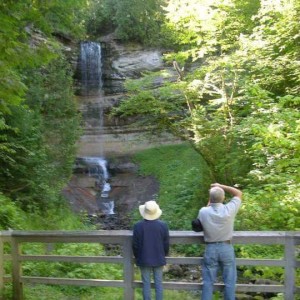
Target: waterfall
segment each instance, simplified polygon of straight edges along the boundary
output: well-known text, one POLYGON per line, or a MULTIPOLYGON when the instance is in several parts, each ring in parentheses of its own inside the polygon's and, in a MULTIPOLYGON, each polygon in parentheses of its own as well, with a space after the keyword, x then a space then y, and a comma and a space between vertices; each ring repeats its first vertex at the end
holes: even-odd
POLYGON ((111 189, 109 182, 108 184, 109 174, 107 168, 107 162, 104 158, 100 157, 83 157, 82 160, 88 167, 88 175, 96 179, 95 184, 95 188, 97 192, 96 199, 98 206, 103 213, 107 215, 111 215, 114 214, 114 200, 109 197, 109 193, 111 189))
POLYGON ((100 93, 102 85, 102 71, 101 52, 101 48, 99 44, 94 42, 87 41, 81 43, 80 48, 80 52, 81 86, 81 93, 84 95, 96 95, 100 93))
MULTIPOLYGON (((101 96, 102 82, 102 72, 101 51, 101 47, 97 42, 86 41, 81 43, 80 47, 81 49, 80 57, 81 77, 81 92, 83 96, 88 96, 92 95, 101 96)), ((98 152, 100 157, 84 157, 80 159, 87 167, 89 176, 95 178, 96 199, 98 207, 104 214, 109 215, 114 214, 114 201, 110 197, 111 186, 108 182, 109 178, 107 167, 107 161, 100 155, 103 155, 103 150, 100 145, 98 152)), ((99 107, 96 109, 99 110, 99 128, 102 129, 104 120, 103 114, 104 114, 103 108, 100 101, 101 97, 99 97, 99 107)))

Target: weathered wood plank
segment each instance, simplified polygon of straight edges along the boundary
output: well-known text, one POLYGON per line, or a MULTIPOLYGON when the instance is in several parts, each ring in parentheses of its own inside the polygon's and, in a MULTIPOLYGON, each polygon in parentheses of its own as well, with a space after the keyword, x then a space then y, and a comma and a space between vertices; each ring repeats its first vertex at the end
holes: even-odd
POLYGON ((3 244, 4 244, 2 239, 0 239, 0 300, 3 300, 2 293, 2 292, 4 288, 4 257, 4 251, 3 244))
MULTIPOLYGON (((35 242, 50 243, 54 242, 75 243, 119 243, 123 241, 128 237, 132 236, 132 231, 128 230, 101 230, 97 231, 14 231, 6 233, 8 235, 10 234, 20 242, 35 242)), ((292 232, 276 231, 272 232, 262 231, 253 231, 249 232, 241 231, 234 232, 233 241, 234 244, 280 244, 284 245, 284 238, 287 234, 300 237, 299 232, 292 232)), ((204 243, 203 237, 203 233, 197 233, 190 231, 170 231, 171 243, 174 244, 200 244, 204 243)))
POLYGON ((16 239, 20 242, 24 242, 57 243, 82 243, 115 244, 119 244, 126 240, 130 236, 132 235, 132 232, 128 230, 101 230, 97 231, 12 231, 12 237, 16 239))
POLYGON ((12 261, 12 255, 10 254, 4 254, 3 256, 3 260, 6 261, 12 261))
MULTIPOLYGON (((22 289, 22 283, 29 283, 98 286, 105 286, 120 287, 124 288, 124 299, 134 299, 134 287, 141 287, 141 282, 134 282, 134 261, 131 246, 132 231, 126 230, 101 230, 97 231, 12 231, 0 232, 0 240, 2 243, 7 242, 12 244, 12 255, 4 253, 0 251, 0 260, 5 261, 12 260, 13 264, 12 277, 13 281, 14 299, 21 300, 23 296, 22 289), (92 263, 116 263, 123 264, 124 272, 124 281, 89 279, 79 279, 43 277, 23 277, 21 273, 21 263, 24 261, 43 261, 54 262, 58 261, 92 263), (47 255, 21 255, 19 252, 19 243, 85 243, 108 244, 118 244, 123 245, 123 257, 119 256, 69 256, 47 255)), ((295 245, 300 245, 300 232, 285 232, 281 231, 271 232, 260 231, 242 232, 234 232, 233 244, 281 245, 285 245, 285 259, 237 259, 237 265, 255 265, 287 267, 285 270, 285 287, 280 285, 237 285, 237 291, 250 292, 285 293, 285 299, 293 299, 294 293, 299 292, 300 288, 295 286, 295 269, 300 266, 300 262, 295 259, 295 245)), ((204 244, 203 233, 197 233, 190 231, 170 231, 171 244, 204 244)), ((167 264, 188 264, 201 265, 202 257, 167 257, 167 264)), ((164 285, 166 289, 185 289, 190 290, 201 289, 201 283, 173 282, 165 282, 164 285)), ((12 281, 8 276, 0 273, 2 283, 12 281)), ((215 287, 218 290, 222 290, 224 286, 220 284, 215 287)))
POLYGON ((124 263, 125 259, 123 257, 119 256, 70 256, 50 255, 21 255, 20 257, 20 261, 39 261, 60 262, 74 262, 89 263, 120 263, 118 264, 124 263))
POLYGON ((113 280, 91 279, 76 279, 64 278, 42 277, 38 277, 22 276, 21 278, 21 282, 24 283, 46 284, 58 285, 62 285, 83 286, 88 286, 109 287, 120 287, 124 288, 125 286, 124 282, 121 280, 113 280))
POLYGON ((123 245, 123 254, 127 259, 125 260, 124 267, 124 281, 125 285, 124 294, 124 299, 134 299, 134 290, 133 286, 134 278, 134 269, 133 258, 132 243, 132 239, 130 236, 123 245))
POLYGON ((19 259, 20 252, 19 245, 16 240, 13 239, 12 242, 12 269, 13 289, 13 300, 23 300, 23 291, 21 279, 21 265, 19 259))
POLYGON ((167 257, 166 260, 167 260, 167 264, 178 264, 195 265, 200 265, 203 259, 202 257, 167 257))
MULTIPOLYGON (((285 261, 280 259, 245 259, 237 258, 236 261, 237 265, 266 266, 277 266, 284 267, 285 265, 285 261)), ((167 263, 170 264, 177 264, 196 265, 200 265, 204 258, 200 257, 167 257, 167 263)))
MULTIPOLYGON (((279 293, 284 291, 284 286, 282 285, 260 285, 254 284, 250 285, 244 284, 237 284, 236 286, 236 290, 242 292, 262 292, 275 293, 279 293)), ((200 283, 184 282, 163 282, 163 286, 165 289, 180 290, 201 290, 202 288, 202 284, 200 283)), ((225 285, 221 284, 215 284, 214 286, 214 290, 217 291, 222 291, 225 285)), ((142 286, 142 282, 140 281, 135 281, 134 283, 134 287, 137 288, 141 288, 142 286)), ((154 288, 154 284, 152 282, 152 288, 154 288)))
POLYGON ((256 266, 277 266, 284 267, 285 265, 285 261, 280 259, 243 259, 237 258, 236 261, 237 265, 256 266))
POLYGON ((285 240, 285 274, 284 283, 285 281, 284 298, 286 300, 293 299, 295 282, 295 245, 294 238, 289 236, 287 236, 285 240))

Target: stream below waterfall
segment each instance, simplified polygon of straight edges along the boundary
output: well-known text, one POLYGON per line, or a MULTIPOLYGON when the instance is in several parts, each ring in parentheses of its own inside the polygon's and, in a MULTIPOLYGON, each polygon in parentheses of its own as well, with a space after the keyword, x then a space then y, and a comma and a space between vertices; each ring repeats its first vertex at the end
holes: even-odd
POLYGON ((83 214, 87 216, 91 223, 96 225, 97 229, 131 229, 132 226, 130 217, 133 210, 138 210, 138 206, 146 201, 153 199, 158 193, 159 185, 156 179, 151 176, 143 176, 138 173, 138 166, 132 162, 130 156, 114 158, 114 162, 108 162, 99 157, 77 158, 73 176, 67 186, 63 191, 64 196, 68 200, 73 211, 78 214, 83 214))

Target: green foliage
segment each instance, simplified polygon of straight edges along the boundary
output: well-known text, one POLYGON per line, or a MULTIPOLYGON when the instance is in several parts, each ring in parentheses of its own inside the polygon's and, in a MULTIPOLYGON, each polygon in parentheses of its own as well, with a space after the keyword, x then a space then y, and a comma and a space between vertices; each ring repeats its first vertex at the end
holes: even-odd
POLYGON ((36 209, 26 213, 26 221, 24 220, 23 230, 88 230, 95 229, 92 225, 84 223, 83 217, 77 215, 73 213, 68 204, 63 196, 60 196, 56 202, 51 204, 47 204, 47 210, 43 210, 41 211, 36 209))
POLYGON ((22 229, 22 226, 24 214, 16 205, 12 200, 8 198, 1 194, 0 195, 0 230, 17 229, 22 229))
MULTIPOLYGON (((259 104, 261 108, 250 115, 245 122, 243 131, 245 139, 251 139, 251 146, 247 150, 247 155, 251 157, 253 162, 253 167, 247 178, 244 181, 247 186, 247 195, 249 206, 248 210, 262 220, 261 229, 296 230, 300 228, 300 221, 298 217, 300 208, 299 201, 295 201, 299 196, 299 173, 295 170, 299 169, 299 155, 300 151, 299 142, 299 120, 300 114, 297 108, 298 97, 286 96, 275 99, 269 98, 269 100, 259 104), (256 208, 257 203, 259 203, 259 208, 256 208)), ((249 216, 247 227, 254 224, 249 216)))
POLYGON ((75 33, 81 30, 79 22, 76 18, 84 2, 83 0, 51 1, 33 1, 25 0, 7 1, 1 1, 0 8, 0 26, 1 30, 0 41, 0 99, 2 100, 0 106, 0 112, 8 112, 8 104, 18 105, 24 98, 27 88, 24 82, 23 70, 29 67, 40 66, 46 63, 53 58, 53 50, 57 45, 50 35, 56 31, 67 34, 75 33), (55 27, 60 26, 60 28, 55 27))
POLYGON ((12 195, 16 192, 29 189, 37 178, 27 176, 30 174, 36 176, 36 170, 37 166, 41 167, 41 163, 44 156, 44 152, 42 147, 42 138, 38 128, 39 124, 39 119, 35 113, 20 106, 20 107, 11 107, 12 114, 5 118, 9 127, 14 128, 14 131, 9 135, 7 135, 7 141, 12 147, 1 163, 3 167, 3 171, 0 178, 1 190, 7 194, 12 195))
POLYGON ((121 1, 113 0, 106 0, 102 1, 96 0, 90 3, 90 14, 87 23, 87 29, 88 33, 95 36, 99 36, 101 34, 114 32, 117 38, 123 41, 135 41, 147 45, 158 45, 161 37, 160 32, 160 28, 163 23, 163 15, 161 9, 161 4, 165 2, 162 0, 150 0, 146 1, 140 0, 125 0, 121 1))
MULTIPOLYGON (((51 276, 61 278, 87 278, 94 279, 98 278, 113 279, 119 279, 123 276, 122 271, 122 267, 117 265, 101 264, 91 263, 87 264, 83 263, 68 263, 64 262, 58 263, 36 262, 27 262, 23 268, 24 274, 31 276, 51 276)), ((56 255, 89 256, 95 256, 104 255, 103 245, 92 244, 57 244, 50 254, 56 255)), ((42 254, 45 250, 43 245, 36 245, 35 247, 31 244, 27 250, 24 246, 23 253, 33 255, 42 254)))
POLYGON ((85 0, 67 0, 61 1, 40 1, 34 2, 34 7, 40 14, 37 26, 45 32, 54 33, 56 34, 59 33, 69 37, 78 38, 83 37, 85 32, 84 27, 84 19, 86 15, 87 5, 85 0))
POLYGON ((48 2, 24 0, 26 1, 2 1, 0 5, 0 25, 1 29, 0 42, 0 140, 0 162, 3 167, 0 176, 0 189, 6 195, 20 202, 22 206, 34 210, 39 205, 54 201, 57 197, 58 192, 71 174, 71 165, 74 158, 74 145, 78 135, 79 121, 72 97, 72 75, 67 68, 67 62, 57 59, 55 63, 49 64, 53 60, 63 54, 59 52, 60 45, 52 36, 57 33, 67 36, 78 35, 83 28, 77 18, 84 8, 85 1, 81 0, 53 1, 48 2), (47 111, 41 111, 41 107, 47 111))
POLYGON ((75 144, 81 132, 79 128, 80 122, 80 116, 78 112, 73 93, 73 89, 72 74, 65 60, 62 58, 55 61, 46 69, 30 74, 31 88, 27 95, 27 104, 42 115, 42 125, 43 139, 47 146, 47 154, 48 160, 51 165, 51 171, 56 180, 55 184, 59 190, 62 188, 66 181, 71 176, 76 150, 75 144))
MULTIPOLYGON (((282 259, 284 254, 284 250, 282 246, 278 245, 267 246, 259 245, 237 245, 236 256, 238 257, 256 259, 282 259)), ((262 279, 277 280, 280 282, 284 282, 284 269, 281 267, 268 267, 258 266, 252 267, 242 266, 244 267, 239 267, 239 271, 243 272, 243 277, 250 279, 262 279)))
MULTIPOLYGON (((135 159, 140 163, 140 173, 154 176, 160 181, 160 189, 158 199, 160 205, 163 211, 163 218, 169 225, 172 230, 191 230, 191 220, 197 216, 199 208, 207 203, 207 192, 210 182, 210 178, 209 171, 205 163, 195 150, 185 144, 173 146, 167 146, 146 150, 136 154, 135 159)), ((136 212, 135 221, 141 217, 136 212)))
MULTIPOLYGON (((297 0, 270 1, 218 0, 213 1, 193 0, 185 1, 95 0, 89 2, 89 19, 86 23, 90 34, 115 32, 116 36, 125 41, 138 41, 148 45, 161 45, 175 50, 166 54, 167 64, 175 59, 182 67, 185 63, 184 76, 179 80, 169 71, 163 70, 158 73, 145 73, 143 78, 126 82, 128 97, 114 113, 126 116, 139 116, 139 123, 155 126, 161 131, 166 130, 190 142, 193 148, 182 145, 153 149, 137 154, 136 159, 141 165, 141 173, 154 175, 160 182, 159 202, 163 210, 163 219, 169 223, 171 229, 190 230, 190 220, 196 216, 200 207, 206 204, 207 190, 212 178, 230 184, 241 183, 245 200, 236 221, 236 230, 300 230, 299 160, 299 102, 300 73, 299 62, 299 26, 300 6, 297 0)), ((53 36, 80 36, 84 23, 82 18, 86 13, 84 0, 50 1, 5 1, 0 3, 0 161, 1 165, 0 184, 0 225, 2 229, 85 229, 78 219, 67 212, 59 193, 70 176, 75 153, 75 143, 78 136, 79 118, 72 94, 72 75, 61 55, 59 45, 53 36), (17 204, 30 211, 26 216, 17 204)), ((83 278, 91 274, 97 277, 106 276, 108 272, 114 278, 122 278, 122 270, 118 267, 65 263, 50 266, 46 263, 28 264, 24 273, 41 275, 50 274, 83 278)), ((110 288, 89 290, 81 289, 55 288, 48 293, 49 286, 26 291, 29 299, 61 299, 66 295, 86 294, 81 299, 122 299, 122 291, 110 288)), ((98 245, 69 245, 55 248, 60 254, 97 255, 104 249, 98 245)), ((280 249, 248 246, 238 248, 240 257, 263 257, 267 255, 280 255, 280 249)), ((278 268, 255 268, 243 268, 245 275, 252 277, 282 279, 282 270, 278 268)), ((168 290, 166 299, 187 298, 192 295, 168 290)), ((191 256, 201 250, 192 247, 174 249, 191 256)), ((24 250, 29 253, 39 253, 45 250, 39 245, 24 250)), ((134 220, 141 219, 136 209, 134 220)), ((142 298, 139 290, 137 296, 142 298)))
POLYGON ((259 1, 241 1, 237 0, 233 1, 206 1, 201 0, 177 1, 175 0, 168 3, 165 7, 166 17, 167 21, 164 25, 172 32, 173 41, 175 45, 179 45, 179 50, 183 51, 189 54, 194 60, 210 54, 221 54, 234 50, 238 41, 239 34, 250 32, 254 25, 252 17, 257 11, 260 5, 259 1))
POLYGON ((5 117, 8 130, 5 127, 2 131, 5 135, 5 145, 10 145, 5 155, 0 156, 3 171, 0 177, 0 186, 2 191, 19 202, 25 208, 34 210, 39 207, 46 207, 54 201, 57 201, 61 190, 71 175, 76 150, 75 145, 79 135, 79 124, 80 120, 73 96, 71 74, 66 68, 66 62, 62 59, 54 61, 42 70, 27 70, 28 88, 26 106, 10 106, 11 113, 5 117), (10 134, 5 134, 9 130, 10 134))
POLYGON ((239 229, 265 229, 294 230, 299 229, 299 201, 295 201, 299 196, 299 77, 298 58, 299 52, 299 3, 295 1, 268 2, 250 1, 215 1, 213 6, 210 2, 193 0, 195 1, 170 1, 165 9, 169 27, 177 38, 177 53, 168 53, 168 58, 181 57, 188 67, 182 79, 175 82, 170 76, 163 79, 158 87, 150 74, 145 74, 144 78, 137 81, 128 83, 128 98, 122 102, 116 113, 140 116, 145 124, 158 125, 159 130, 168 130, 186 140, 190 141, 203 157, 211 170, 215 179, 232 185, 238 183, 243 189, 246 199, 241 218, 237 224, 239 229), (262 220, 260 224, 254 221, 253 215, 262 220))

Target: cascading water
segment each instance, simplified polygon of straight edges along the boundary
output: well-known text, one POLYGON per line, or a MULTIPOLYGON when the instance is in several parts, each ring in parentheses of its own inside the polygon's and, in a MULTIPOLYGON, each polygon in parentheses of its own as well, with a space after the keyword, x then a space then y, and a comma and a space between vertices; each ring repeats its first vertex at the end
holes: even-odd
POLYGON ((81 50, 80 57, 81 81, 81 91, 82 95, 96 95, 100 93, 102 86, 102 71, 101 50, 101 46, 97 43, 89 41, 81 42, 80 49, 81 50))
POLYGON ((107 168, 107 162, 104 158, 98 157, 83 157, 82 160, 88 167, 88 176, 95 178, 95 188, 97 192, 96 196, 96 200, 98 205, 102 212, 108 215, 114 214, 114 201, 109 197, 109 193, 111 189, 109 182, 108 184, 109 174, 107 168))
MULTIPOLYGON (((81 92, 83 96, 94 96, 101 97, 102 79, 101 46, 95 42, 87 41, 81 43, 80 65, 81 69, 81 92)), ((81 159, 88 168, 89 176, 95 178, 96 199, 98 207, 104 214, 109 215, 114 214, 114 201, 108 196, 111 189, 109 182, 108 184, 109 175, 107 169, 107 162, 102 156, 103 150, 100 146, 98 150, 100 157, 83 157, 81 159)), ((99 107, 99 126, 101 130, 103 126, 103 107, 99 107)))

